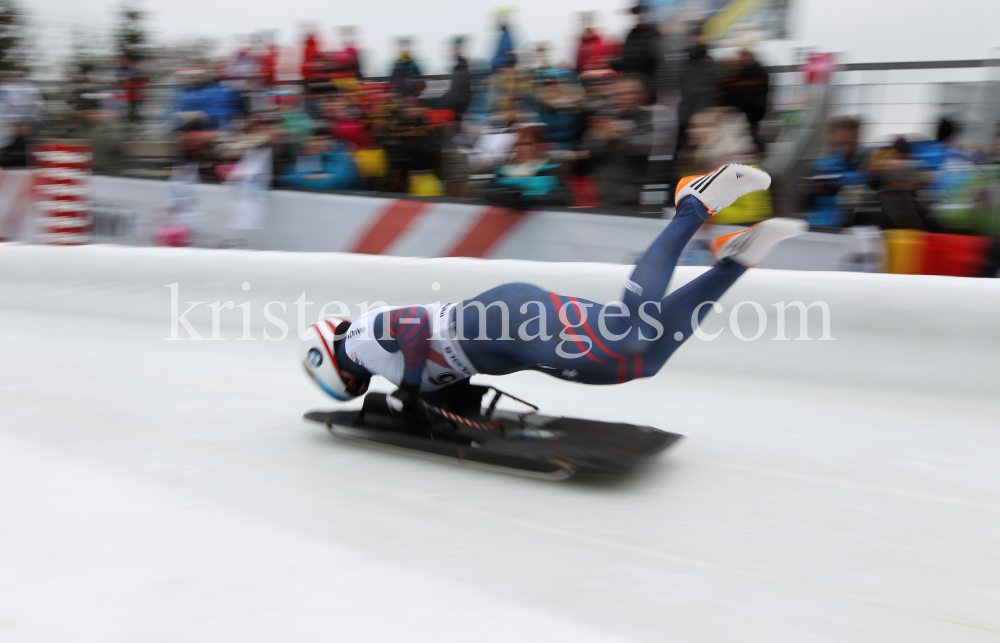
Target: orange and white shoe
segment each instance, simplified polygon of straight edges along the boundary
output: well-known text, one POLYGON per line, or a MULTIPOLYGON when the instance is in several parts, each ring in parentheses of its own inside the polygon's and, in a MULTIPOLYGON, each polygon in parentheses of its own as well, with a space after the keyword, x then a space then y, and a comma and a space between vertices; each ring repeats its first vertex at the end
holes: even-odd
POLYGON ((799 219, 781 218, 772 218, 757 224, 749 228, 717 237, 710 242, 710 250, 716 260, 728 258, 746 267, 758 266, 778 242, 804 234, 809 229, 805 221, 799 219))
POLYGON ((768 190, 772 178, 764 171, 750 166, 739 164, 726 164, 705 175, 685 177, 679 181, 675 194, 675 204, 679 204, 684 197, 692 196, 699 200, 713 214, 727 207, 745 194, 756 191, 768 190))

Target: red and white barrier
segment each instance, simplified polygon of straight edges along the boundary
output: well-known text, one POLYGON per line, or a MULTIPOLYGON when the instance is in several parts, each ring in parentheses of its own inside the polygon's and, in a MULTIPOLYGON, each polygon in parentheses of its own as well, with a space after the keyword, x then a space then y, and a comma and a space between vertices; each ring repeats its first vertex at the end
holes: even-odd
MULTIPOLYGON (((314 252, 341 252, 410 257, 469 257, 550 261, 581 261, 632 264, 669 222, 665 220, 596 214, 588 212, 519 212, 488 206, 338 194, 275 190, 269 193, 268 214, 262 229, 245 231, 226 228, 235 195, 229 186, 192 184, 198 196, 199 221, 194 225, 192 239, 195 246, 314 252)), ((170 223, 172 182, 93 176, 89 206, 95 242, 145 246, 155 245, 156 233, 170 223)), ((782 244, 764 263, 765 268, 820 270, 844 270, 855 250, 850 235, 810 233, 782 244)), ((0 172, 0 236, 13 240, 32 241, 34 220, 29 172, 0 172)), ((700 232, 689 246, 681 262, 688 265, 708 265, 707 239, 736 228, 722 226, 700 232)))
POLYGON ((54 144, 34 145, 29 148, 34 176, 35 207, 39 214, 35 222, 37 227, 36 242, 53 245, 79 245, 89 243, 92 239, 89 209, 91 154, 89 146, 54 144))

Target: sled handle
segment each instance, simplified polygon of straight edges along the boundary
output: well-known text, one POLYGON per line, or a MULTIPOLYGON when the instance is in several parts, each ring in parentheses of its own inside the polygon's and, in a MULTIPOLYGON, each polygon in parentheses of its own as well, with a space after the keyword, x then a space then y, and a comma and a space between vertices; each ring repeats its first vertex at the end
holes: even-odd
POLYGON ((487 419, 491 419, 495 411, 497 405, 501 397, 505 396, 515 401, 532 408, 533 411, 523 415, 528 415, 541 410, 537 406, 533 404, 509 394, 493 386, 489 386, 488 388, 494 391, 494 396, 489 405, 484 415, 487 419))

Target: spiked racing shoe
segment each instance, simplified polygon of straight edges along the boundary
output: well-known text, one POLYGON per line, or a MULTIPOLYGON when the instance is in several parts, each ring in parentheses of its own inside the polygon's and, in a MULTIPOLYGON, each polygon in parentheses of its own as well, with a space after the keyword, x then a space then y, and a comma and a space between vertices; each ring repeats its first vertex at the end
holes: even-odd
POLYGON ((692 196, 699 200, 713 214, 727 207, 745 194, 756 191, 768 190, 772 178, 764 171, 747 165, 737 164, 726 164, 709 173, 703 175, 686 177, 680 180, 675 195, 675 203, 679 204, 685 196, 692 196))
POLYGON ((712 240, 710 244, 711 253, 716 260, 729 258, 746 267, 756 266, 768 255, 775 245, 786 239, 798 236, 806 232, 809 226, 801 219, 773 218, 762 222, 746 229, 720 236, 712 240))

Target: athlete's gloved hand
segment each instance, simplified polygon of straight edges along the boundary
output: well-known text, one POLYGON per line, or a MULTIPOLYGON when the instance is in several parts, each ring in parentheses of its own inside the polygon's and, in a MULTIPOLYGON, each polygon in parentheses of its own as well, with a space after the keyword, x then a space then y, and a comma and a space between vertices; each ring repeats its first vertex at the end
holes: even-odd
POLYGON ((410 412, 416 409, 419 396, 419 385, 415 385, 404 382, 392 393, 386 396, 387 403, 391 411, 395 413, 400 413, 405 411, 410 412))

